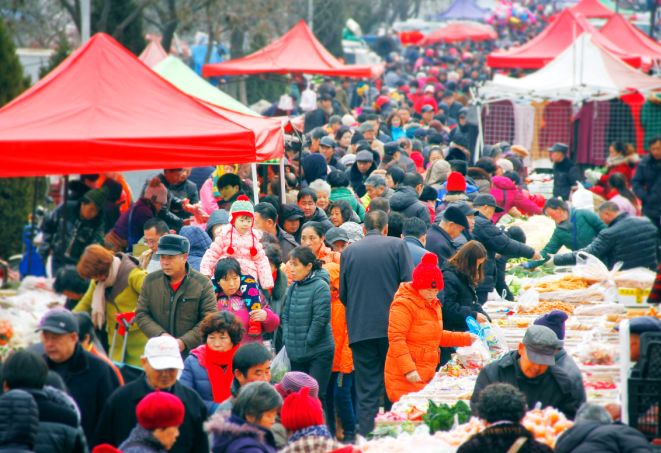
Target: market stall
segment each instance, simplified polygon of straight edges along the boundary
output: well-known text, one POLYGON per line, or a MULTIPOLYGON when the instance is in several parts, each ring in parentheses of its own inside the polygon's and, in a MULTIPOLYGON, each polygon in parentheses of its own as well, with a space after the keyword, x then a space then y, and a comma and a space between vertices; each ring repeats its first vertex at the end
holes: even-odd
POLYGON ((473 0, 455 0, 448 8, 437 16, 437 20, 443 21, 446 20, 484 20, 490 11, 481 7, 473 0))
POLYGON ((424 38, 420 45, 425 46, 429 46, 441 43, 452 43, 466 41, 473 41, 477 42, 481 41, 494 40, 498 37, 492 26, 475 22, 464 21, 462 22, 451 22, 432 32, 424 38))

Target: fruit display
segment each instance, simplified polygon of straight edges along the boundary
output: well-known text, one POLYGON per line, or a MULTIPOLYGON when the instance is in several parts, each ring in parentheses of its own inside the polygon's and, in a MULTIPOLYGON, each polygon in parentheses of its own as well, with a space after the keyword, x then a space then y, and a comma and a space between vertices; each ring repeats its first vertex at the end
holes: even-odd
POLYGON ((13 337, 13 328, 11 323, 8 319, 0 320, 0 346, 6 346, 13 337))
POLYGON ((548 407, 543 409, 533 409, 527 413, 522 422, 523 426, 531 432, 536 440, 553 448, 558 437, 565 431, 571 427, 574 423, 569 420, 560 412, 556 408, 548 407))

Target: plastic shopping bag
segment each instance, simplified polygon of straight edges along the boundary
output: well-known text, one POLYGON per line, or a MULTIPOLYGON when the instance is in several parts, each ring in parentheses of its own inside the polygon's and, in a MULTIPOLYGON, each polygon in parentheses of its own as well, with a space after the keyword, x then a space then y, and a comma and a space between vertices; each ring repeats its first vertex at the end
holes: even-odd
POLYGON ((491 362, 491 355, 482 341, 475 341, 472 345, 464 347, 457 348, 455 357, 458 362, 467 369, 481 369, 486 365, 491 362))
POLYGON ((571 196, 571 204, 574 209, 582 209, 589 210, 594 212, 594 202, 593 193, 586 189, 581 183, 577 183, 577 189, 571 196))
POLYGON ((271 379, 272 383, 279 383, 287 372, 291 371, 291 363, 286 351, 286 347, 283 346, 271 363, 270 367, 271 373, 271 379))

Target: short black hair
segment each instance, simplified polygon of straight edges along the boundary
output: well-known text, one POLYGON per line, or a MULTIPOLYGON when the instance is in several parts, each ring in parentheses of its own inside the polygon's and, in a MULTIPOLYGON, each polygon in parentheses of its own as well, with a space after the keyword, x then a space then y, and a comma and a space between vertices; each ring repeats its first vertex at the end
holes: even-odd
POLYGON ((318 237, 323 238, 325 237, 325 233, 326 229, 324 227, 320 222, 314 221, 309 221, 302 225, 301 231, 302 231, 308 228, 312 229, 318 237))
POLYGON ((275 207, 271 203, 267 202, 261 202, 254 206, 254 213, 259 213, 261 217, 268 220, 272 220, 275 223, 277 223, 277 212, 275 207))
POLYGON ((425 185, 427 186, 424 186, 419 197, 419 200, 424 202, 431 201, 436 201, 438 198, 438 191, 431 186, 425 185))
POLYGON ((56 272, 55 279, 53 286, 54 291, 61 294, 65 291, 69 291, 76 294, 84 294, 89 287, 90 281, 81 277, 74 265, 67 265, 62 267, 56 272))
POLYGON ((426 235, 427 231, 427 226, 424 221, 418 218, 414 217, 406 219, 404 223, 402 232, 404 236, 409 236, 419 238, 426 235))
POLYGON ((316 192, 308 187, 301 189, 298 193, 297 198, 297 202, 300 202, 303 198, 308 196, 312 198, 315 203, 317 202, 317 197, 316 192))
POLYGON ((521 184, 520 177, 517 172, 511 171, 506 171, 502 176, 506 177, 511 180, 517 186, 521 184))
POLYGON ((264 251, 269 263, 279 269, 282 263, 282 252, 280 246, 276 244, 265 244, 264 247, 264 251))
POLYGON ((169 233, 169 227, 167 223, 163 220, 157 217, 154 217, 149 219, 145 222, 143 227, 143 231, 146 231, 152 228, 156 230, 157 234, 162 235, 169 233))
POLYGON ((474 166, 480 168, 485 171, 492 176, 496 173, 497 167, 493 159, 489 157, 483 157, 478 159, 474 166))
POLYGON ((95 335, 94 330, 94 326, 92 320, 90 316, 87 312, 77 312, 73 314, 76 318, 78 325, 78 331, 79 341, 83 341, 88 334, 90 337, 90 341, 94 341, 95 335))
POLYGON ((377 210, 382 211, 387 214, 390 212, 390 204, 388 199, 384 197, 378 197, 376 198, 371 200, 369 206, 370 210, 377 210))
POLYGON ((353 210, 347 201, 342 199, 331 202, 329 208, 329 212, 332 212, 332 209, 335 208, 339 209, 343 220, 343 222, 347 222, 351 220, 353 210))
POLYGON ((527 406, 525 396, 516 388, 509 384, 501 383, 495 383, 489 385, 482 390, 479 395, 477 404, 479 417, 489 423, 493 423, 499 421, 509 421, 515 423, 519 423, 523 418, 527 410, 527 406))
POLYGON ((390 176, 394 183, 396 185, 400 184, 404 179, 405 175, 405 172, 400 168, 396 166, 393 166, 386 170, 386 174, 390 176))
POLYGON ((567 212, 569 212, 569 208, 567 202, 559 198, 549 198, 545 203, 543 210, 545 213, 546 209, 561 209, 567 212))
POLYGON ((648 146, 650 146, 657 143, 661 142, 661 136, 655 136, 648 141, 648 146))
POLYGON ((326 131, 321 127, 317 127, 310 132, 310 138, 314 140, 319 140, 324 137, 328 135, 326 131))
POLYGON ((18 389, 22 388, 35 389, 41 389, 45 385, 48 374, 48 367, 44 359, 34 352, 27 350, 18 350, 11 354, 4 364, 2 371, 2 381, 11 389, 18 389))
POLYGON ((349 179, 346 173, 342 171, 338 170, 334 170, 327 176, 326 180, 331 187, 332 188, 348 187, 349 183, 349 179))
POLYGON ((279 216, 280 211, 281 213, 282 205, 281 201, 277 196, 271 195, 267 195, 260 198, 261 202, 257 204, 259 204, 263 203, 272 205, 276 210, 276 212, 279 216))
POLYGON ((415 188, 419 185, 423 184, 424 181, 423 176, 416 172, 412 172, 410 173, 406 173, 405 177, 404 178, 400 184, 404 186, 415 188))
POLYGON ((241 267, 239 263, 236 259, 231 257, 227 257, 219 260, 216 265, 214 275, 216 282, 224 278, 229 272, 233 272, 240 276, 241 276, 241 267))
POLYGON ((366 231, 370 231, 375 230, 382 231, 388 224, 388 215, 384 211, 378 210, 371 210, 365 215, 364 222, 364 226, 366 231))
POLYGON ((521 227, 517 226, 511 226, 507 231, 507 236, 514 240, 515 240, 524 244, 525 244, 527 239, 524 231, 521 227))
POLYGON ((406 218, 402 213, 398 212, 392 212, 388 218, 388 236, 400 238, 402 234, 403 230, 404 223, 406 218))
POLYGON ((242 344, 237 350, 232 360, 232 372, 239 371, 243 376, 247 375, 249 369, 253 367, 264 363, 273 359, 272 355, 268 349, 262 344, 258 342, 242 344))
POLYGON ((238 175, 231 173, 226 173, 218 178, 216 186, 219 190, 225 187, 231 186, 232 187, 237 186, 240 190, 241 186, 241 181, 238 175))

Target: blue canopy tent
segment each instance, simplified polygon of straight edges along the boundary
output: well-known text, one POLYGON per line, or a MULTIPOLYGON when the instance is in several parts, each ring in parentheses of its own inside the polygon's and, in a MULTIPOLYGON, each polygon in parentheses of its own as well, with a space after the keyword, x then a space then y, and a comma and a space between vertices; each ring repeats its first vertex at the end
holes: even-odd
POLYGON ((479 7, 474 0, 455 0, 447 10, 437 16, 437 20, 484 20, 489 13, 489 10, 479 7))

